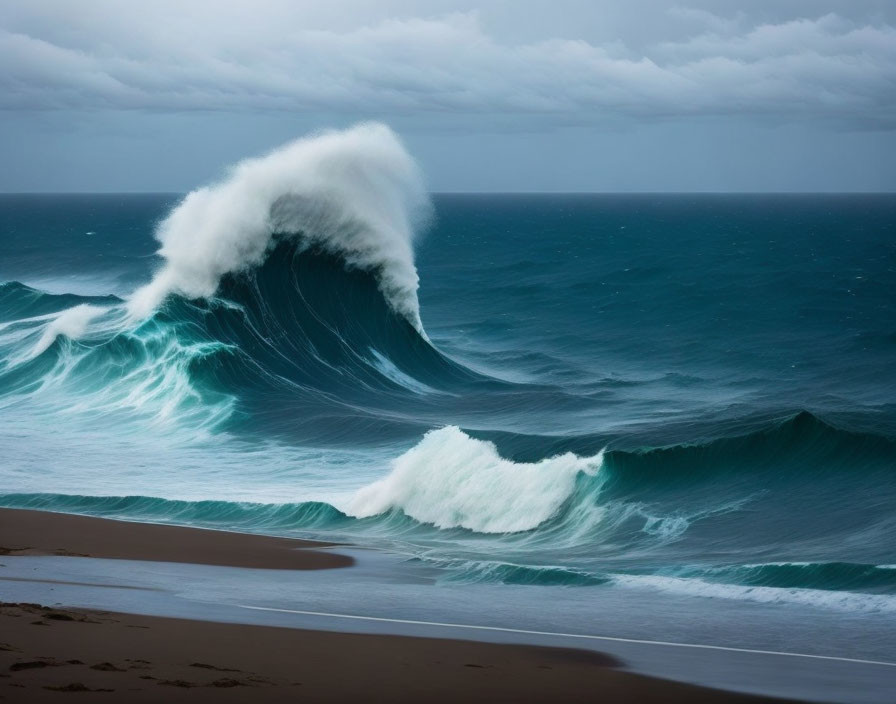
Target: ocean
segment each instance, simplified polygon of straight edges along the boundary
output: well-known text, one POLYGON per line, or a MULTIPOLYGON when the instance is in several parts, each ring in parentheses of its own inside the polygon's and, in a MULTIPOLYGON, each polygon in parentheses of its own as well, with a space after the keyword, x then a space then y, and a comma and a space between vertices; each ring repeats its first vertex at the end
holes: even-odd
POLYGON ((893 614, 896 603, 896 195, 428 194, 415 164, 387 129, 371 126, 303 141, 233 168, 220 183, 188 194, 0 195, 0 505, 341 541, 385 551, 410 565, 430 567, 437 584, 522 585, 546 601, 629 590, 691 598, 695 613, 723 602, 749 602, 837 615, 893 614))

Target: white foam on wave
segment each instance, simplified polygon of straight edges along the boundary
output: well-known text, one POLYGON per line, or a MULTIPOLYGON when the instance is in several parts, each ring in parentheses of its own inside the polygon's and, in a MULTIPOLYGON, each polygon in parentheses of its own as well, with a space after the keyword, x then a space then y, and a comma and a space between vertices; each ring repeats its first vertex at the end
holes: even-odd
POLYGON ((461 527, 483 533, 505 533, 532 530, 555 515, 574 490, 577 476, 581 473, 595 474, 602 465, 603 451, 592 457, 581 457, 568 453, 533 463, 518 463, 502 458, 493 443, 472 438, 454 425, 428 432, 417 445, 393 461, 391 471, 386 477, 359 490, 348 503, 347 512, 357 517, 368 517, 398 508, 419 522, 432 524, 442 529, 461 527))
POLYGON ((91 320, 106 312, 107 308, 85 304, 81 304, 63 311, 50 321, 44 328, 41 336, 28 355, 28 359, 32 359, 40 355, 51 346, 60 335, 73 339, 81 337, 85 332, 91 320))
POLYGON ((896 612, 896 596, 891 595, 803 588, 789 588, 741 585, 712 582, 701 579, 648 575, 613 575, 613 582, 622 586, 649 589, 665 593, 699 597, 747 601, 772 604, 793 604, 854 612, 896 612))
POLYGON ((148 317, 171 292, 193 298, 214 296, 222 276, 261 265, 278 236, 295 236, 304 245, 317 247, 341 257, 348 265, 375 272, 380 288, 392 307, 422 332, 417 295, 418 277, 413 258, 413 241, 416 230, 431 210, 419 169, 394 133, 384 124, 364 123, 343 131, 328 131, 290 143, 262 157, 242 161, 233 167, 225 181, 192 191, 159 225, 156 232, 164 264, 149 283, 133 293, 127 304, 132 317, 148 317))
POLYGON ((0 324, 0 371, 10 370, 34 360, 52 347, 61 338, 67 342, 54 349, 52 366, 42 371, 40 380, 29 385, 27 394, 0 394, 0 413, 14 405, 17 417, 38 418, 35 427, 44 428, 51 422, 55 430, 61 418, 80 417, 89 434, 99 427, 111 424, 120 434, 145 432, 147 426, 165 429, 170 434, 176 425, 182 429, 181 436, 196 439, 205 437, 231 415, 235 401, 232 396, 220 393, 202 392, 192 384, 190 366, 202 358, 216 353, 228 345, 218 342, 182 342, 175 329, 168 327, 129 330, 127 311, 119 304, 104 306, 81 304, 64 310, 0 324), (129 420, 137 420, 139 425, 125 430, 129 420))
MULTIPOLYGON (((170 293, 192 297, 213 297, 224 274, 246 270, 262 262, 279 237, 295 237, 300 247, 317 247, 341 258, 348 265, 373 272, 387 301, 423 334, 417 299, 418 278, 413 259, 413 238, 431 209, 419 170, 394 133, 387 126, 370 122, 342 131, 330 131, 295 141, 261 158, 240 162, 221 183, 191 192, 159 225, 155 234, 161 245, 162 265, 150 282, 135 291, 122 303, 103 305, 80 304, 63 311, 0 324, 0 366, 7 369, 34 359, 50 349, 58 338, 91 341, 84 345, 62 345, 53 366, 30 393, 29 400, 43 411, 63 409, 93 419, 113 413, 121 424, 132 417, 169 429, 175 422, 198 438, 217 430, 233 411, 235 399, 227 394, 204 393, 191 382, 190 366, 203 356, 216 354, 224 345, 212 342, 184 343, 173 326, 140 325, 170 293), (121 344, 109 346, 111 355, 137 355, 134 359, 119 357, 105 366, 91 363, 99 343, 115 339, 121 344)), ((395 382, 412 386, 417 382, 389 368, 395 382)), ((417 383, 420 394, 429 389, 417 383)))

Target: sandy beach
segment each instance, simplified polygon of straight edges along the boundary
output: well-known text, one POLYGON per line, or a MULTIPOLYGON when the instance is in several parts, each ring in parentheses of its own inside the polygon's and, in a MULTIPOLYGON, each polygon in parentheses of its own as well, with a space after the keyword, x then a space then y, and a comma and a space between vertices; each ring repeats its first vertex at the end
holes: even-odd
POLYGON ((614 659, 584 651, 375 635, 360 635, 214 623, 40 607, 36 605, 5 604, 0 607, 0 700, 12 702, 64 701, 72 699, 98 701, 266 701, 521 702, 754 702, 762 700, 657 680, 614 670, 614 659))
MULTIPOLYGON (((624 664, 609 656, 589 651, 386 635, 339 633, 197 621, 5 602, 0 607, 0 702, 79 701, 288 701, 501 702, 582 701, 623 702, 757 702, 763 699, 655 679, 622 671, 624 664)), ((0 509, 0 546, 4 555, 62 555, 174 561, 274 569, 316 569, 351 565, 351 558, 324 551, 325 544, 234 533, 116 521, 43 512, 0 509)))
POLYGON ((112 520, 66 514, 14 509, 0 509, 0 555, 51 555, 158 561, 269 569, 324 569, 350 566, 354 563, 351 557, 313 549, 327 547, 327 543, 203 529, 112 520))

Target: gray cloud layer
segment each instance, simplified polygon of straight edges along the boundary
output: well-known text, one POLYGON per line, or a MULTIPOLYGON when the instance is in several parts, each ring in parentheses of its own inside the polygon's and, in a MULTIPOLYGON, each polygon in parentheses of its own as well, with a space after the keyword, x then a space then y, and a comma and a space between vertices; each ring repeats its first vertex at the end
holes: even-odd
POLYGON ((714 14, 704 9, 673 8, 660 14, 676 30, 643 37, 607 37, 588 26, 599 19, 591 12, 583 12, 581 28, 547 28, 554 34, 539 34, 531 24, 525 31, 506 31, 485 12, 452 12, 450 3, 433 3, 439 13, 416 17, 406 11, 372 11, 369 3, 341 4, 343 12, 275 0, 254 2, 252 13, 225 8, 226 3, 193 2, 186 11, 170 0, 141 4, 96 0, 82 3, 52 2, 8 3, 0 11, 0 108, 8 110, 124 109, 253 111, 258 110, 353 112, 388 115, 445 114, 504 114, 535 122, 548 118, 583 124, 614 115, 649 119, 698 115, 754 115, 786 120, 823 119, 858 128, 896 126, 896 30, 889 20, 852 17, 845 11, 805 17, 747 17, 742 13, 714 14))

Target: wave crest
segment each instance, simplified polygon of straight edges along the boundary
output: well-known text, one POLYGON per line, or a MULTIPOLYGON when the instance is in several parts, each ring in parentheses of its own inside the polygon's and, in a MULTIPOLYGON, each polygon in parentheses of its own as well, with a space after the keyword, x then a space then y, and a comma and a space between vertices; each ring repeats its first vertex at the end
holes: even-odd
POLYGON ((238 163, 223 182, 192 191, 160 224, 156 232, 164 264, 150 282, 133 293, 128 302, 129 313, 136 318, 148 317, 172 292, 190 298, 214 297, 223 276, 258 267, 278 240, 290 238, 340 257, 347 265, 375 273, 381 291, 392 307, 422 332, 417 294, 418 278, 413 256, 414 233, 431 211, 419 169, 391 129, 380 123, 364 123, 343 131, 331 131, 294 141, 264 156, 238 163))
POLYGON ((603 451, 592 457, 581 457, 568 453, 533 463, 517 463, 501 458, 494 443, 471 438, 454 425, 428 432, 420 443, 395 460, 391 473, 381 480, 359 490, 353 498, 348 512, 358 517, 374 516, 396 508, 418 521, 442 528, 462 527, 481 533, 507 533, 532 530, 554 516, 574 492, 578 474, 595 474, 601 466, 603 451))

